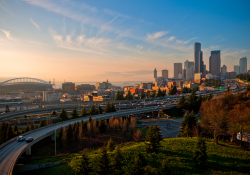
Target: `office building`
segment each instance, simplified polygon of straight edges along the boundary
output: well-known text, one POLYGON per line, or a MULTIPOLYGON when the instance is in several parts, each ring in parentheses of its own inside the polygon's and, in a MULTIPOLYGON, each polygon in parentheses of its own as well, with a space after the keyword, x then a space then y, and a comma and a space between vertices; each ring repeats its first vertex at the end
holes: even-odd
POLYGON ((186 81, 190 81, 194 80, 194 65, 195 64, 191 65, 190 66, 186 68, 186 81))
MULTIPOLYGON (((188 76, 187 78, 187 69, 191 67, 189 66, 194 66, 194 62, 189 62, 187 59, 184 63, 183 75, 183 79, 186 80, 187 80, 188 76)), ((194 75, 194 72, 191 74, 194 75)), ((190 76, 190 71, 189 74, 190 76)))
POLYGON ((203 78, 206 78, 206 65, 203 65, 203 72, 202 75, 203 73, 203 78))
POLYGON ((65 93, 74 93, 75 91, 75 83, 69 82, 64 82, 66 83, 62 83, 62 92, 65 93))
POLYGON ((182 63, 174 63, 174 78, 178 78, 180 73, 181 75, 182 73, 182 63))
POLYGON ((241 57, 239 62, 240 70, 240 74, 248 73, 247 72, 247 57, 241 57))
POLYGON ((211 51, 211 56, 209 58, 209 71, 211 74, 216 76, 220 76, 221 62, 220 54, 220 50, 215 50, 217 51, 211 51))
POLYGON ((227 79, 227 66, 223 65, 223 67, 221 67, 221 78, 226 79, 227 79))
POLYGON ((234 72, 236 72, 236 75, 240 74, 240 66, 238 65, 234 65, 234 72))
POLYGON ((202 79, 202 73, 195 73, 194 76, 194 80, 197 81, 202 79))
POLYGON ((157 71, 155 67, 154 74, 154 78, 157 78, 157 71))
POLYGON ((228 78, 231 79, 235 79, 236 77, 236 72, 230 72, 227 74, 229 74, 228 78))
POLYGON ((203 54, 201 50, 201 43, 195 42, 194 45, 194 73, 202 73, 203 71, 203 54))
POLYGON ((102 82, 97 82, 96 85, 96 89, 108 89, 109 86, 112 86, 112 84, 107 81, 108 82, 104 82, 100 83, 102 82))
POLYGON ((166 69, 162 70, 162 77, 166 79, 168 79, 168 70, 164 70, 166 69))

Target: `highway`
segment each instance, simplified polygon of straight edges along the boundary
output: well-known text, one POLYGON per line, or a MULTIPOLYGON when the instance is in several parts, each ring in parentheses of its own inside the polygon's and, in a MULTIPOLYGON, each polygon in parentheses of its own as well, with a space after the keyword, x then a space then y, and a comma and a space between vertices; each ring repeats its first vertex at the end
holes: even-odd
MULTIPOLYGON (((27 150, 31 150, 31 146, 44 138, 54 134, 55 130, 59 131, 60 127, 64 126, 68 126, 68 125, 78 121, 79 122, 83 119, 84 121, 88 121, 88 117, 84 117, 84 118, 80 118, 66 121, 54 124, 39 128, 35 130, 23 134, 26 138, 29 137, 33 137, 34 139, 35 140, 30 143, 22 142, 17 142, 15 137, 1 145, 0 146, 0 174, 3 175, 12 175, 13 173, 14 167, 17 161, 22 154, 23 153, 27 150)), ((106 119, 112 116, 125 116, 133 114, 138 114, 144 112, 149 112, 163 110, 172 108, 176 106, 176 104, 170 104, 172 105, 167 105, 159 107, 151 107, 135 109, 121 110, 116 112, 104 114, 101 114, 92 116, 92 119, 106 119)))

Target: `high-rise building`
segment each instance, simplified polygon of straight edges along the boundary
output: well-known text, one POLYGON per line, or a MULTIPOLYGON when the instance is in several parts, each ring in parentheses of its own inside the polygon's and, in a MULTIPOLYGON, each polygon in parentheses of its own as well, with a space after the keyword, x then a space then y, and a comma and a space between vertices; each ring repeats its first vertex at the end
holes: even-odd
POLYGON ((231 79, 235 79, 236 77, 236 72, 229 72, 229 77, 227 78, 231 79))
POLYGON ((220 76, 221 61, 220 54, 220 50, 216 50, 218 51, 211 51, 211 56, 209 58, 209 71, 212 75, 219 76, 220 76))
POLYGON ((203 73, 202 74, 203 78, 206 78, 206 65, 203 65, 203 73))
POLYGON ((248 73, 247 72, 247 57, 241 57, 239 62, 240 70, 240 74, 248 73))
POLYGON ((157 71, 155 67, 154 74, 154 78, 157 78, 157 71))
POLYGON ((179 76, 177 75, 182 74, 182 63, 174 63, 174 78, 178 78, 179 76))
POLYGON ((238 65, 234 65, 234 72, 236 72, 236 75, 240 74, 240 66, 238 65))
POLYGON ((226 79, 227 79, 227 66, 223 65, 223 67, 221 67, 221 78, 226 79))
POLYGON ((201 50, 201 43, 195 42, 194 45, 194 73, 202 73, 203 71, 203 52, 201 50))
MULTIPOLYGON (((183 75, 183 79, 187 80, 187 69, 190 68, 191 65, 194 65, 194 62, 189 62, 187 59, 184 63, 183 75)), ((190 73, 189 74, 190 76, 190 73)), ((193 74, 194 74, 194 73, 193 72, 193 74)))
POLYGON ((195 64, 191 65, 190 66, 186 68, 186 81, 190 81, 194 80, 194 65, 195 64))
POLYGON ((162 77, 166 79, 168 79, 168 70, 164 70, 166 69, 162 70, 162 77))

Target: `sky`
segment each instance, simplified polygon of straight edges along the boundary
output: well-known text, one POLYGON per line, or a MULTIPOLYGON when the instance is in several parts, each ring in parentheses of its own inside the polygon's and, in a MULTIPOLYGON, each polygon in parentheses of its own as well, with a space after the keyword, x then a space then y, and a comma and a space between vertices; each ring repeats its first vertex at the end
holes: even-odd
POLYGON ((111 0, 97 0, 93 1, 73 0, 0 0, 0 78, 19 77, 27 77, 38 78, 49 81, 54 79, 58 82, 68 81, 75 82, 96 82, 109 80, 109 82, 136 81, 153 81, 153 71, 156 67, 159 76, 161 76, 161 70, 165 69, 169 70, 169 77, 173 77, 173 63, 183 63, 187 60, 194 61, 194 42, 201 42, 204 62, 209 69, 209 57, 212 50, 221 50, 221 66, 226 65, 228 71, 233 71, 233 65, 239 65, 239 58, 244 56, 248 57, 248 69, 250 69, 250 0, 244 0, 235 1, 227 0, 214 1, 210 0, 205 1, 195 0, 162 1, 130 0, 123 1, 111 0))

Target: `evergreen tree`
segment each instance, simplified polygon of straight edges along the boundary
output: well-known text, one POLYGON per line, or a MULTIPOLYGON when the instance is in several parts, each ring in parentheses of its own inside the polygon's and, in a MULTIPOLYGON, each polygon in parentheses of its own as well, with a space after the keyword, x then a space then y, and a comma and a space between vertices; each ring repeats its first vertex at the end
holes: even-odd
POLYGON ((101 156, 98 163, 99 170, 96 172, 100 175, 106 175, 111 174, 111 168, 110 163, 106 149, 103 149, 101 153, 101 156))
POLYGON ((89 112, 91 115, 95 115, 96 114, 96 110, 94 104, 92 104, 92 105, 89 112))
POLYGON ((151 97, 150 96, 150 92, 151 91, 147 90, 146 95, 147 98, 151 97))
POLYGON ((186 108, 186 100, 184 95, 182 95, 178 102, 177 107, 177 108, 184 109, 186 108))
POLYGON ((87 115, 87 111, 85 105, 84 105, 81 111, 81 117, 85 117, 87 115))
POLYGON ((91 115, 90 114, 88 122, 89 121, 91 124, 92 119, 91 115))
POLYGON ((112 166, 114 167, 114 174, 117 175, 122 175, 124 174, 122 170, 122 168, 124 165, 123 161, 123 157, 119 148, 120 147, 116 147, 115 150, 113 162, 112 166))
POLYGON ((6 134, 6 141, 7 141, 12 138, 14 137, 14 135, 11 125, 12 124, 8 124, 8 126, 6 134))
POLYGON ((112 112, 116 112, 115 106, 114 106, 113 102, 111 103, 111 107, 110 111, 112 112))
POLYGON ((29 125, 28 122, 24 131, 26 132, 30 131, 29 125))
POLYGON ((34 126, 33 121, 30 125, 30 130, 34 130, 34 126))
POLYGON ((161 97, 162 96, 162 92, 160 88, 158 88, 157 97, 161 97))
POLYGON ((9 107, 10 106, 6 105, 6 111, 5 109, 6 114, 8 112, 10 112, 9 107))
POLYGON ((112 139, 110 138, 107 145, 107 150, 112 151, 114 150, 115 146, 115 145, 112 139))
POLYGON ((99 104, 98 109, 99 114, 102 114, 103 111, 101 106, 99 104))
POLYGON ((156 97, 156 91, 154 90, 153 89, 151 97, 156 97))
POLYGON ((15 135, 19 135, 18 128, 16 124, 15 123, 14 129, 14 133, 15 135))
POLYGON ((68 145, 73 138, 73 132, 71 124, 69 124, 67 131, 67 141, 68 145))
POLYGON ((104 110, 105 114, 106 113, 112 112, 110 110, 110 106, 109 101, 106 105, 105 109, 104 110))
POLYGON ((189 111, 186 111, 186 112, 183 117, 184 119, 181 124, 182 130, 183 128, 183 133, 181 135, 185 137, 187 137, 192 136, 191 131, 193 127, 194 126, 195 126, 197 121, 193 111, 190 114, 189 111))
POLYGON ((68 116, 66 111, 63 107, 60 114, 59 113, 59 118, 64 121, 65 120, 69 119, 68 118, 68 116))
POLYGON ((89 159, 83 154, 79 165, 77 166, 76 175, 89 175, 92 171, 93 173, 93 169, 90 167, 89 163, 89 159))
POLYGON ((59 135, 58 140, 61 145, 64 145, 62 143, 63 131, 63 127, 61 127, 59 133, 59 135))
POLYGON ((133 99, 133 95, 132 97, 130 90, 128 90, 128 94, 126 95, 126 99, 131 100, 133 99))
POLYGON ((146 172, 144 172, 144 167, 148 165, 147 164, 146 160, 142 154, 138 151, 137 150, 137 154, 134 161, 134 175, 142 175, 146 172))
POLYGON ((72 115, 72 119, 78 118, 77 110, 76 107, 72 110, 71 115, 72 115))
POLYGON ((141 99, 144 99, 145 98, 145 94, 143 88, 141 91, 141 99))
POLYGON ((206 153, 206 144, 203 138, 200 136, 198 139, 197 146, 196 144, 196 149, 194 158, 193 158, 196 163, 201 164, 205 164, 207 160, 207 156, 208 157, 206 153))
POLYGON ((45 121, 43 120, 41 120, 39 124, 39 127, 41 127, 45 126, 45 121))
POLYGON ((191 136, 191 132, 190 128, 188 124, 186 124, 183 131, 181 135, 184 137, 190 137, 191 136))
POLYGON ((151 124, 148 129, 148 131, 146 137, 146 151, 149 153, 158 153, 160 146, 160 142, 162 139, 162 137, 160 133, 159 134, 160 130, 157 124, 153 125, 151 124))

